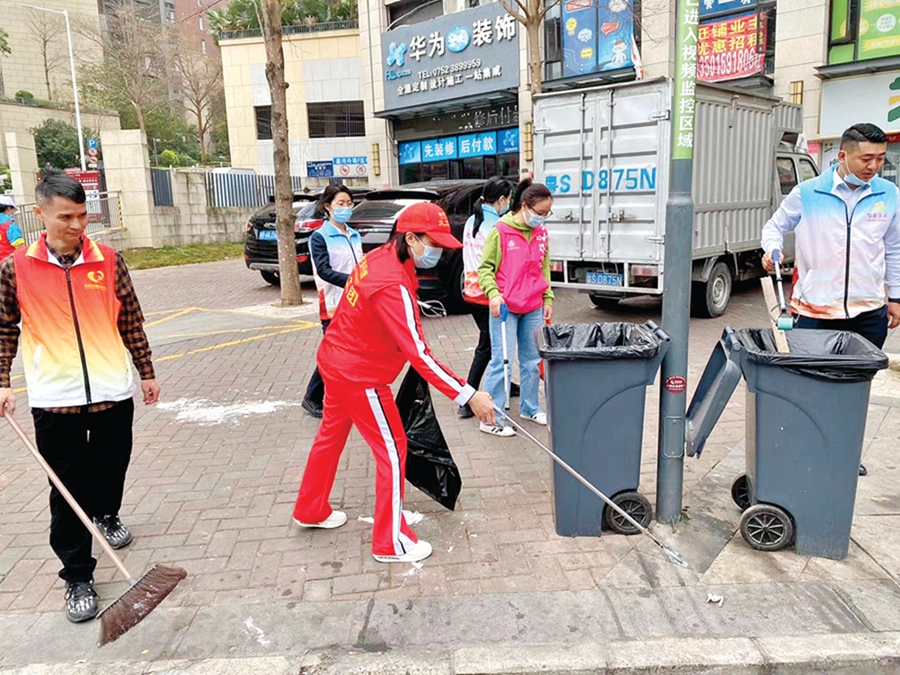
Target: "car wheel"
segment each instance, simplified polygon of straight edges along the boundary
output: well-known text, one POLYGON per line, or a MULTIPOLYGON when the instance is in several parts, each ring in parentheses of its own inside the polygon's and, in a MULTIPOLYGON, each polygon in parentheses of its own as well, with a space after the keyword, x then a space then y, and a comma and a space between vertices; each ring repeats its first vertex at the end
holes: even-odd
POLYGON ((265 271, 261 271, 261 275, 264 280, 269 284, 275 286, 280 286, 280 278, 277 273, 265 271))
POLYGON ((702 318, 715 318, 724 314, 729 304, 733 285, 733 278, 730 268, 723 262, 717 262, 712 269, 709 279, 705 282, 694 282, 692 286, 691 303, 694 316, 702 318))

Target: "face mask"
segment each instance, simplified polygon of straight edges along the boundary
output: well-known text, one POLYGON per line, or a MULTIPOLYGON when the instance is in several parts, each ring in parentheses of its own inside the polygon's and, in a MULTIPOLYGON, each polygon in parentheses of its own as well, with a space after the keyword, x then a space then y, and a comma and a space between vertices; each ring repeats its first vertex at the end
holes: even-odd
POLYGON ((869 183, 861 179, 853 173, 849 171, 849 167, 847 166, 841 165, 841 168, 844 170, 845 174, 843 178, 845 182, 849 185, 856 187, 866 187, 869 183))
POLYGON ((529 226, 533 228, 543 226, 547 218, 547 215, 541 215, 531 212, 526 221, 529 226))
POLYGON ((353 207, 339 207, 334 209, 331 219, 338 223, 342 224, 346 224, 352 216, 353 211, 353 207))
MULTIPOLYGON (((410 248, 414 261, 416 267, 422 269, 430 269, 435 267, 440 260, 444 249, 428 246, 423 244, 424 250, 423 254, 420 256, 415 254, 415 252, 410 248)), ((421 242, 417 237, 417 241, 421 242)))
POLYGON ((498 212, 498 213, 501 217, 510 211, 510 205, 508 201, 498 212))

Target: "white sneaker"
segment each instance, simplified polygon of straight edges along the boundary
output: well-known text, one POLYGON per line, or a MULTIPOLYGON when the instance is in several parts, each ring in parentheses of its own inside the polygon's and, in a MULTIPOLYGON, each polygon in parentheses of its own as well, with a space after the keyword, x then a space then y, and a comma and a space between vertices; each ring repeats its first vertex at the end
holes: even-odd
POLYGON ((541 411, 529 416, 523 414, 519 414, 521 418, 531 421, 536 424, 543 426, 547 426, 547 417, 545 412, 541 411))
POLYGON ((332 514, 325 520, 318 523, 307 523, 301 522, 297 519, 293 519, 296 524, 301 527, 306 528, 333 529, 337 528, 345 524, 348 519, 346 513, 342 511, 333 510, 332 514))
POLYGON ((502 437, 510 437, 516 435, 515 430, 510 426, 491 425, 482 422, 479 427, 480 431, 492 435, 502 437))
POLYGON ((419 540, 413 549, 402 555, 387 556, 381 555, 373 555, 376 561, 383 563, 391 563, 395 562, 404 563, 413 563, 418 562, 427 558, 432 554, 433 550, 432 546, 427 541, 419 540))

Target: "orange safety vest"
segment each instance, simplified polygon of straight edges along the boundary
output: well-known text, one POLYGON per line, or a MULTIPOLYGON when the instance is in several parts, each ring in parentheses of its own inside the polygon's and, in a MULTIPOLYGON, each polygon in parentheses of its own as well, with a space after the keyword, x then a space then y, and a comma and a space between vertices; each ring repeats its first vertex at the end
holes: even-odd
POLYGON ((134 381, 129 354, 119 333, 117 324, 121 304, 116 294, 116 250, 83 237, 83 254, 69 270, 64 269, 47 249, 45 234, 30 247, 18 249, 14 254, 18 302, 21 310, 23 355, 29 401, 32 408, 46 408, 84 406, 96 403, 125 400, 134 394, 134 381))

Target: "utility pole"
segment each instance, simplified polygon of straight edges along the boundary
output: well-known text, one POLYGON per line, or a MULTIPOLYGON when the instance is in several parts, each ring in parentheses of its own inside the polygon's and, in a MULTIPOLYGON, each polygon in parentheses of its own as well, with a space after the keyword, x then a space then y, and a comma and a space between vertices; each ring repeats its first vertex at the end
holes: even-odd
POLYGON ((692 191, 693 148, 696 136, 695 125, 699 0, 677 0, 676 59, 673 85, 672 134, 672 154, 669 193, 666 211, 664 286, 662 325, 673 341, 661 367, 660 419, 657 484, 657 521, 676 524, 681 518, 684 462, 687 383, 694 210, 692 191))
POLYGON ((84 143, 79 101, 79 96, 76 78, 76 74, 72 36, 68 12, 67 10, 58 10, 42 7, 38 7, 26 4, 22 6, 35 10, 49 12, 62 15, 65 21, 68 44, 68 51, 74 99, 74 109, 78 136, 81 170, 86 172, 86 162, 84 148, 84 143))

